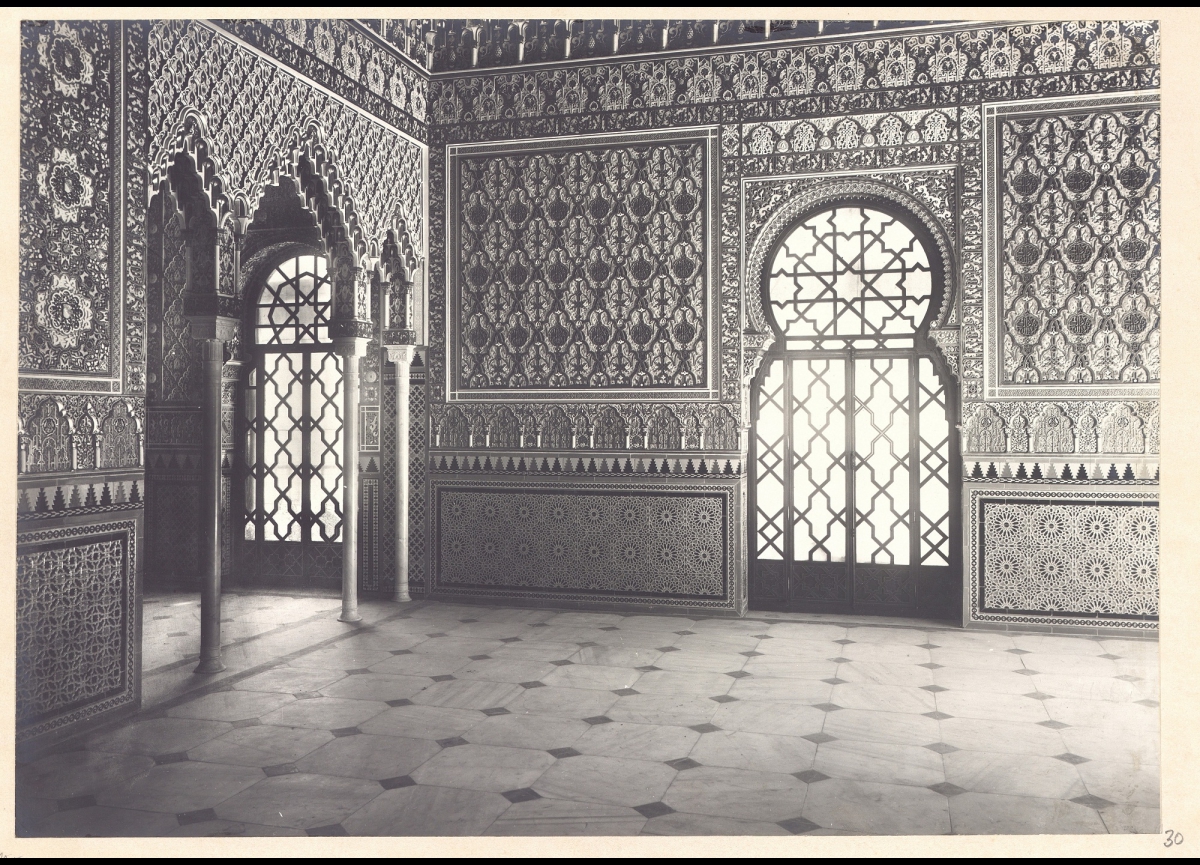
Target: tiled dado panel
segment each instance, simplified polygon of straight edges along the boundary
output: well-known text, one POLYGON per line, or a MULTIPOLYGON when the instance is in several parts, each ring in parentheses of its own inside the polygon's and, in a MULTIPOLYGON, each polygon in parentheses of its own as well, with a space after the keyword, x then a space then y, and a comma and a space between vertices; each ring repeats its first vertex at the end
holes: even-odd
POLYGON ((137 553, 142 529, 141 504, 125 503, 82 515, 39 514, 18 521, 17 541, 17 644, 16 703, 18 748, 35 748, 99 718, 137 709, 140 699, 140 564, 137 553))
POLYGON ((434 474, 431 484, 432 521, 432 595, 533 602, 652 606, 727 611, 740 614, 745 610, 744 570, 742 566, 742 478, 722 477, 690 482, 644 479, 626 483, 568 476, 542 479, 485 478, 434 474))
POLYGON ((1156 632, 1158 613, 1158 485, 1135 481, 1116 484, 1046 484, 1013 482, 967 483, 964 489, 966 560, 971 564, 965 585, 964 627, 1117 628, 1156 632))

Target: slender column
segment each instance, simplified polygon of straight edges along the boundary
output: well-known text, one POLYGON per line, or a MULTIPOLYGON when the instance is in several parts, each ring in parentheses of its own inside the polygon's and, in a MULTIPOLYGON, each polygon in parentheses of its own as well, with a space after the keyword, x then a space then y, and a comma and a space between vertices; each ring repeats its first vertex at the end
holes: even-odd
POLYGON ((195 673, 215 673, 225 669, 221 656, 221 556, 220 533, 221 435, 221 383, 224 354, 224 341, 215 339, 202 339, 204 394, 203 417, 203 454, 201 488, 202 512, 201 545, 201 640, 200 661, 195 673))
POLYGON ((358 343, 364 340, 355 340, 353 345, 337 345, 337 351, 342 356, 344 409, 343 416, 342 528, 343 536, 342 611, 338 621, 351 623, 361 621, 358 611, 357 583, 358 565, 359 432, 358 427, 359 401, 359 359, 363 352, 358 343))
POLYGON ((409 404, 410 392, 410 368, 415 352, 415 347, 410 345, 387 346, 388 360, 396 365, 396 455, 396 567, 394 600, 399 603, 412 601, 409 591, 409 510, 410 500, 409 459, 410 449, 409 438, 410 416, 409 404))
POLYGON ((203 449, 200 497, 201 527, 200 535, 201 635, 200 661, 194 672, 202 674, 219 672, 225 669, 221 656, 221 553, 220 508, 222 447, 222 374, 226 341, 236 333, 237 321, 229 317, 196 315, 189 316, 193 338, 201 341, 203 380, 203 449))

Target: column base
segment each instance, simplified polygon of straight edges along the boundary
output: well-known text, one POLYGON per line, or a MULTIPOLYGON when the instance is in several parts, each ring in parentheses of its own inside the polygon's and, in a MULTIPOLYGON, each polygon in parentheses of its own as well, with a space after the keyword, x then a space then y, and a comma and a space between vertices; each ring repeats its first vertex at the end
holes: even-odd
POLYGON ((348 623, 356 623, 362 621, 361 615, 354 613, 342 613, 338 619, 339 622, 348 623))
POLYGON ((404 595, 393 598, 394 602, 401 603, 408 603, 413 601, 412 597, 406 593, 404 595))
POLYGON ((225 670, 225 666, 220 658, 211 658, 207 659, 202 659, 198 665, 194 670, 194 674, 208 674, 221 672, 225 670))

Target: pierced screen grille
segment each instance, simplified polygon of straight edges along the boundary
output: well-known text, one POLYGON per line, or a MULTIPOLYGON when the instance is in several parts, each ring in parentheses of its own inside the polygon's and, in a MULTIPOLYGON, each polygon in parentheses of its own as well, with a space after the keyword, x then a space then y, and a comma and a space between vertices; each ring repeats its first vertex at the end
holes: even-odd
POLYGON ((767 276, 770 308, 783 337, 765 362, 754 404, 753 473, 752 599, 770 606, 800 609, 916 610, 919 587, 933 571, 943 585, 954 560, 955 502, 950 477, 953 442, 946 392, 932 359, 918 349, 914 338, 929 313, 932 297, 931 267, 925 249, 910 229, 890 215, 860 207, 833 208, 804 221, 783 241, 767 276))
POLYGON ((328 331, 331 293, 324 257, 302 254, 275 267, 264 283, 255 311, 257 352, 246 390, 244 474, 246 563, 264 576, 305 582, 331 580, 339 576, 342 523, 342 440, 343 428, 342 359, 330 350, 328 331))

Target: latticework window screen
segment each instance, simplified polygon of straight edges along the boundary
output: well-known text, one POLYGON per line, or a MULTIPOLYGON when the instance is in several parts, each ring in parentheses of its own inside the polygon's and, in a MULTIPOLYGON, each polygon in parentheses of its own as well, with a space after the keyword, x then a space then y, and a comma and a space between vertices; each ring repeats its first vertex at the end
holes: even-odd
POLYGON ((781 337, 765 362, 754 404, 754 569, 777 583, 778 600, 791 605, 915 605, 919 567, 949 567, 952 559, 951 430, 946 393, 933 361, 916 340, 933 301, 933 269, 921 240, 899 218, 865 207, 830 208, 803 221, 781 242, 767 278, 769 304, 781 337))

